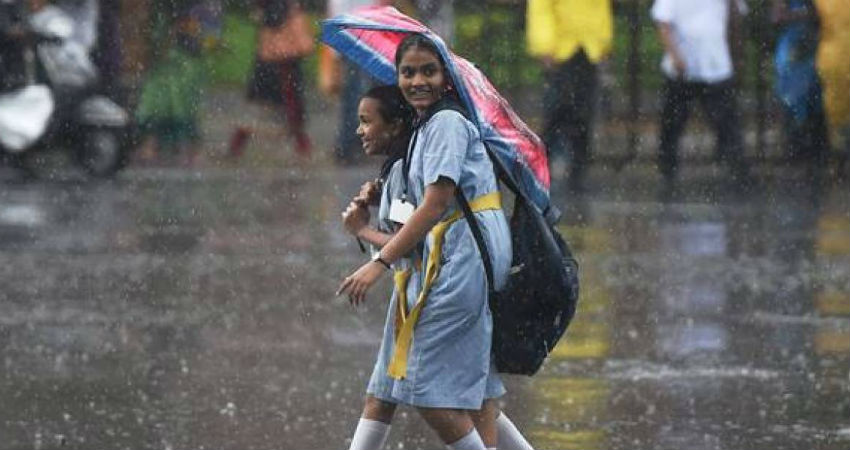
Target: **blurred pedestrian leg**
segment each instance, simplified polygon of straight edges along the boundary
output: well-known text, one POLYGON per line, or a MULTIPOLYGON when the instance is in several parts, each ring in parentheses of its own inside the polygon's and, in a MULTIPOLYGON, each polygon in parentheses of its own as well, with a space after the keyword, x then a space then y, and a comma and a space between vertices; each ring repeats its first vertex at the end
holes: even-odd
MULTIPOLYGON (((297 154, 304 156, 310 155, 312 145, 305 126, 305 111, 303 93, 303 86, 300 65, 299 61, 264 62, 256 61, 254 74, 250 82, 248 98, 255 100, 259 100, 282 108, 290 134, 294 140, 297 154)), ((230 148, 231 157, 243 152, 242 146, 247 142, 238 136, 245 133, 247 127, 237 127, 230 141, 241 145, 230 148)))
POLYGON ((690 114, 691 105, 695 100, 699 102, 717 139, 716 146, 716 155, 719 161, 729 164, 736 179, 747 176, 747 170, 742 156, 743 152, 742 138, 733 81, 729 80, 719 83, 688 82, 680 80, 667 79, 662 90, 662 108, 659 162, 659 170, 668 182, 674 180, 678 165, 678 143, 690 114))
POLYGON ((547 71, 543 102, 545 120, 542 137, 551 154, 562 154, 567 152, 570 160, 570 170, 569 181, 572 186, 578 188, 582 185, 584 176, 589 160, 589 150, 592 138, 591 134, 598 84, 598 72, 597 65, 589 60, 584 50, 579 50, 573 57, 547 71))
POLYGON ((301 69, 298 62, 290 60, 282 63, 280 68, 282 81, 283 93, 283 105, 287 120, 287 125, 295 140, 296 147, 296 151, 299 155, 306 156, 311 153, 312 145, 309 137, 305 129, 305 111, 303 95, 304 85, 302 79, 301 69))

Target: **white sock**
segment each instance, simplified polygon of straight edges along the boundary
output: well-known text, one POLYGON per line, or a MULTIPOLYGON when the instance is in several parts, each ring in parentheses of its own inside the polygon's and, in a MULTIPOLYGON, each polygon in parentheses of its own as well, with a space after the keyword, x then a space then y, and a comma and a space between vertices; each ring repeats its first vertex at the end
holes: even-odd
POLYGON ((498 433, 498 450, 533 450, 533 448, 503 411, 502 411, 496 420, 496 422, 498 433))
POLYGON ((446 446, 447 449, 452 450, 487 450, 480 436, 474 427, 466 436, 446 446))
POLYGON ((385 443, 390 431, 391 425, 378 421, 369 419, 361 418, 358 423, 349 450, 380 450, 385 443))

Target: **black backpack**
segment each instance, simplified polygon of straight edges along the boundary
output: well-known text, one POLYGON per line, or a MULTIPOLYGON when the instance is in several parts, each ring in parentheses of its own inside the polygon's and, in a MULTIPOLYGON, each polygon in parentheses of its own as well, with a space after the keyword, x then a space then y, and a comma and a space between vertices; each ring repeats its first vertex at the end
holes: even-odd
MULTIPOLYGON (((538 371, 546 357, 550 353, 566 330, 575 313, 579 294, 578 264, 566 243, 554 227, 559 215, 551 208, 544 213, 540 212, 485 142, 485 147, 494 167, 497 178, 515 194, 515 204, 510 220, 510 226, 513 254, 510 273, 505 287, 500 291, 494 291, 492 263, 482 233, 465 197, 459 188, 456 192, 456 199, 464 213, 482 256, 489 287, 488 301, 493 317, 493 327, 491 351, 498 373, 533 375, 538 371)), ((426 111, 415 126, 421 125, 437 112, 445 109, 454 110, 469 119, 469 114, 456 98, 444 97, 426 111)), ((404 165, 405 181, 409 170, 409 152, 415 145, 417 135, 414 131, 404 165)))
POLYGON ((489 305, 493 316, 492 353, 497 371, 502 373, 530 375, 535 374, 566 330, 575 313, 579 294, 578 264, 564 240, 554 227, 557 217, 555 213, 546 215, 555 219, 549 221, 527 197, 488 146, 487 150, 498 177, 515 195, 514 209, 509 221, 513 251, 511 270, 505 287, 500 291, 494 291, 492 263, 479 226, 464 195, 458 189, 456 198, 465 215, 482 256, 489 285, 489 305))

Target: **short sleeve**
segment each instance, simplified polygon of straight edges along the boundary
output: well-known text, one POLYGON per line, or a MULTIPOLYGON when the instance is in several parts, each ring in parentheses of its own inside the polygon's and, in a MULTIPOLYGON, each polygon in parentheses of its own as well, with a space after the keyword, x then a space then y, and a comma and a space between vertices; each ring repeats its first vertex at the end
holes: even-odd
POLYGON ((673 21, 674 17, 674 6, 675 0, 655 0, 655 1, 651 9, 651 16, 654 21, 669 23, 673 21))
POLYGON ((466 121, 461 114, 455 111, 448 110, 439 112, 432 117, 421 137, 424 141, 423 150, 423 181, 426 187, 435 182, 441 177, 451 179, 455 184, 459 184, 461 172, 471 137, 470 133, 466 125, 466 121))

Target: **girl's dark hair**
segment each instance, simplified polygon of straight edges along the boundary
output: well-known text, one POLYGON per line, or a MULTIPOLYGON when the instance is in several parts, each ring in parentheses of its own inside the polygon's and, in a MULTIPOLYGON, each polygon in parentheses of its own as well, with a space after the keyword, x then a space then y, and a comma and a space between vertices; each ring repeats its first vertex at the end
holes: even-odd
POLYGON ((395 65, 397 69, 404 54, 410 49, 415 47, 424 49, 432 53, 436 56, 444 70, 446 69, 446 64, 438 48, 432 41, 421 34, 417 33, 413 33, 406 36, 401 42, 397 48, 395 55, 395 65))
POLYGON ((363 98, 369 98, 378 101, 378 111, 384 121, 388 122, 401 121, 407 124, 412 123, 413 115, 412 109, 404 98, 399 87, 395 85, 383 85, 376 86, 368 90, 363 96, 363 98))
POLYGON ((400 136, 392 141, 387 158, 381 167, 380 178, 385 179, 395 161, 404 157, 406 152, 412 132, 412 125, 415 114, 411 107, 405 100, 399 87, 395 85, 374 86, 362 96, 378 101, 378 113, 386 123, 401 123, 402 127, 400 136))

